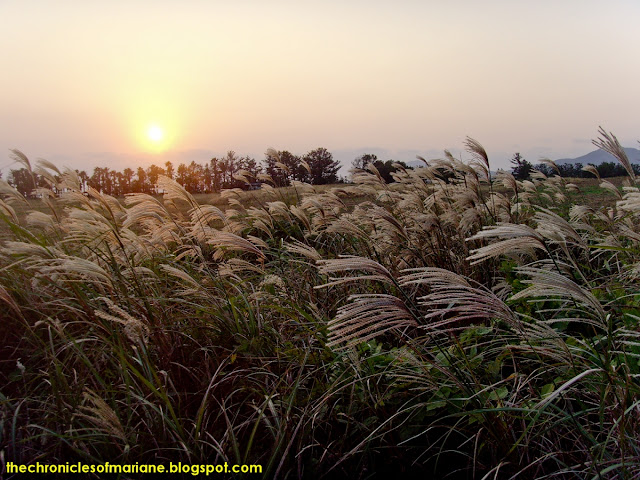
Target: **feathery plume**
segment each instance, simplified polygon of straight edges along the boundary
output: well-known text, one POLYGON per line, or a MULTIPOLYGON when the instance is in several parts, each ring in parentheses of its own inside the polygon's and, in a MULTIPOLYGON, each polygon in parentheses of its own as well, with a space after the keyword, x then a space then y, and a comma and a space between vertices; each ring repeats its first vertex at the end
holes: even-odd
POLYGON ((610 132, 608 133, 600 126, 598 132, 600 134, 600 138, 592 141, 595 146, 613 155, 623 166, 631 179, 635 180, 635 173, 623 147, 620 144, 617 138, 610 132))
POLYGON ((24 153, 17 149, 10 149, 10 158, 16 162, 20 164, 30 172, 32 172, 32 168, 29 160, 24 153))
POLYGON ((10 185, 4 180, 0 178, 0 195, 6 195, 5 201, 9 203, 16 203, 25 205, 30 208, 30 205, 26 198, 15 188, 10 185))
POLYGON ((527 298, 541 299, 539 301, 556 300, 572 301, 582 306, 588 317, 576 319, 557 318, 552 321, 578 321, 591 324, 600 328, 606 328, 607 323, 605 310, 595 296, 569 278, 553 270, 529 267, 520 267, 516 270, 521 274, 530 277, 530 280, 523 280, 523 284, 530 284, 527 288, 511 297, 511 301, 527 298))
POLYGON ((381 281, 385 283, 394 283, 395 279, 389 271, 377 262, 368 258, 355 256, 340 256, 340 258, 320 260, 316 262, 317 268, 321 274, 328 275, 335 273, 349 271, 361 271, 369 273, 369 275, 358 276, 354 277, 330 277, 330 282, 314 288, 321 288, 351 281, 362 280, 372 280, 381 281))
POLYGON ((330 347, 336 346, 348 347, 368 340, 390 330, 395 330, 418 326, 417 323, 402 301, 392 295, 372 294, 362 294, 349 297, 349 303, 339 309, 335 318, 329 322, 328 328, 329 332, 329 341, 326 345, 330 347))
POLYGON ((598 171, 594 165, 587 165, 582 167, 582 171, 584 171, 592 174, 599 180, 601 179, 598 171))
POLYGON ((298 240, 294 239, 289 243, 284 243, 284 246, 289 252, 303 256, 314 262, 320 261, 322 257, 315 248, 309 245, 303 243, 298 240))
POLYGON ((127 446, 127 439, 122 425, 116 413, 105 401, 99 394, 89 389, 83 393, 83 404, 79 408, 79 412, 74 413, 74 416, 83 418, 91 422, 99 429, 105 433, 119 440, 127 446))
POLYGON ((215 255, 216 260, 224 257, 224 250, 238 251, 242 251, 254 254, 259 258, 263 260, 267 258, 262 251, 258 249, 256 245, 250 241, 232 233, 216 231, 212 232, 213 236, 207 239, 207 243, 217 248, 218 249, 215 255))
POLYGON ((104 302, 112 313, 108 313, 101 310, 95 310, 94 312, 98 317, 118 324, 123 325, 125 334, 130 341, 135 344, 142 342, 147 344, 150 331, 146 323, 128 313, 124 309, 117 305, 110 299, 106 297, 99 297, 96 299, 104 302))
POLYGON ((472 154, 476 159, 480 161, 483 167, 488 179, 488 172, 490 171, 490 167, 488 155, 486 151, 482 145, 476 140, 470 137, 467 137, 464 143, 466 147, 468 152, 472 154))
POLYGON ((506 254, 511 255, 518 255, 525 254, 533 256, 536 249, 541 250, 546 250, 543 237, 537 232, 529 226, 521 224, 508 224, 500 223, 499 225, 486 227, 481 231, 466 240, 469 241, 493 238, 499 238, 504 240, 470 251, 472 255, 466 258, 474 264, 479 263, 487 259, 506 254))

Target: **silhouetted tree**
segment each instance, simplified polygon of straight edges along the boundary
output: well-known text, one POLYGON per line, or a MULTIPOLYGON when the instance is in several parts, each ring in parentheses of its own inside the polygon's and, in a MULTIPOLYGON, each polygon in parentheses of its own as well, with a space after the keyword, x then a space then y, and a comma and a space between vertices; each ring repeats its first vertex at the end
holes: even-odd
POLYGON ((230 188, 234 186, 233 176, 239 169, 239 158, 234 151, 230 150, 227 153, 225 157, 219 160, 218 164, 219 170, 221 177, 221 184, 222 188, 230 188))
POLYGON ((101 192, 110 193, 107 191, 108 187, 108 173, 109 169, 106 167, 95 167, 93 173, 88 182, 89 186, 101 192))
POLYGON ((85 170, 81 171, 76 170, 76 172, 79 178, 80 182, 80 188, 82 192, 86 191, 88 185, 89 177, 85 170))
POLYGON ((178 167, 176 172, 177 172, 175 179, 179 184, 186 188, 186 184, 188 183, 188 169, 186 165, 184 163, 180 163, 178 167))
POLYGON ((185 185, 185 189, 191 193, 201 193, 203 190, 203 166, 199 164, 194 161, 192 161, 189 166, 187 172, 187 180, 185 185))
POLYGON ((35 189, 39 179, 37 174, 33 174, 25 168, 23 168, 16 170, 10 170, 8 182, 20 192, 24 196, 31 196, 33 190, 35 189))
POLYGON ((554 169, 548 165, 546 164, 541 163, 539 164, 535 164, 533 168, 539 172, 540 172, 547 176, 547 177, 552 176, 556 173, 554 169))
POLYGON ((352 161, 352 168, 361 169, 365 169, 368 164, 377 162, 377 156, 374 154, 363 154, 352 161))
POLYGON ((107 187, 109 195, 120 195, 117 171, 113 170, 107 170, 107 187))
POLYGON ((248 171, 254 178, 260 173, 261 173, 262 169, 258 162, 253 158, 247 156, 242 158, 241 157, 239 164, 241 169, 248 171))
POLYGON ((264 160, 266 173, 272 178, 274 185, 280 187, 289 185, 290 181, 290 177, 286 170, 278 166, 277 163, 282 163, 280 160, 280 154, 284 152, 279 152, 270 149, 265 154, 265 158, 264 160))
POLYGON ((145 193, 149 193, 150 189, 148 184, 146 171, 142 167, 138 167, 136 172, 137 176, 137 180, 134 183, 134 187, 136 192, 145 193))
POLYGON ((147 176, 147 180, 149 184, 150 189, 153 194, 157 193, 157 188, 158 178, 160 175, 164 175, 165 171, 160 167, 153 164, 148 167, 146 172, 147 176))
POLYGON ((212 177, 212 190, 215 192, 219 192, 221 189, 221 185, 222 185, 220 169, 219 164, 219 159, 214 157, 210 161, 210 169, 212 177))
POLYGON ((392 183, 396 181, 391 174, 399 170, 396 164, 400 166, 405 169, 412 169, 404 162, 400 161, 388 160, 384 162, 380 160, 377 160, 372 163, 376 168, 386 183, 392 183))
POLYGON ((203 176, 202 180, 203 192, 205 193, 209 193, 213 191, 213 178, 212 171, 209 165, 207 163, 202 170, 202 174, 203 176))
POLYGON ((324 148, 318 148, 311 151, 304 156, 304 159, 310 167, 311 173, 311 183, 315 185, 334 183, 338 181, 337 173, 340 167, 339 161, 333 159, 333 155, 324 148))
POLYGON ((522 157, 519 152, 514 154, 513 158, 511 160, 511 164, 513 164, 512 171, 513 176, 517 179, 520 180, 528 179, 533 168, 533 165, 522 157))
POLYGON ((125 168, 122 173, 123 193, 132 193, 134 190, 132 182, 133 182, 134 171, 130 168, 125 168))
POLYGON ((295 155, 288 151, 279 151, 279 162, 286 166, 285 172, 286 172, 288 179, 288 183, 292 180, 307 182, 309 182, 310 178, 309 172, 301 164, 301 159, 299 156, 295 155))
POLYGON ((170 161, 166 161, 168 162, 165 162, 165 174, 168 178, 173 179, 174 171, 173 165, 170 161))

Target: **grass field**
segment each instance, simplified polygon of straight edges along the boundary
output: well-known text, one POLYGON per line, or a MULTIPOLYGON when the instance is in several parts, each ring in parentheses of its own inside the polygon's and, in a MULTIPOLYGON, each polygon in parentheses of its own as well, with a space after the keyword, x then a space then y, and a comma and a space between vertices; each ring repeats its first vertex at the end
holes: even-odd
MULTIPOLYGON (((162 199, 138 193, 118 200, 93 191, 85 197, 69 174, 58 184, 71 192, 63 196, 28 201, 2 185, 2 248, 0 252, 0 318, 4 341, 0 346, 0 462, 109 463, 260 464, 265 478, 381 478, 422 475, 443 478, 637 478, 640 473, 640 293, 640 191, 634 179, 614 179, 612 188, 597 181, 538 176, 522 183, 506 173, 489 185, 489 161, 480 145, 470 140, 467 145, 474 159, 468 165, 452 159, 445 166, 456 175, 447 184, 437 179, 440 165, 397 173, 397 183, 386 185, 374 170, 357 173, 352 184, 192 196, 172 180, 161 178, 162 199)), ((614 138, 604 137, 607 146, 616 151, 614 138)))

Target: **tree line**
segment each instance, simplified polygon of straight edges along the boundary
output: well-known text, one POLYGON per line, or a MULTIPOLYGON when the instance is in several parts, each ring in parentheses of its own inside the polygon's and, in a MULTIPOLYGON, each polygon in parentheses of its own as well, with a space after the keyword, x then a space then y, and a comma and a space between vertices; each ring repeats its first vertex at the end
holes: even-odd
MULTIPOLYGON (((339 163, 326 148, 321 147, 300 156, 287 151, 267 150, 264 160, 258 161, 249 156, 239 156, 233 151, 228 151, 224 157, 214 157, 204 164, 193 161, 188 164, 180 163, 176 168, 171 161, 164 162, 164 168, 153 164, 146 168, 139 167, 134 171, 131 167, 120 171, 104 167, 95 167, 91 176, 85 171, 76 171, 84 188, 89 187, 110 195, 121 196, 130 193, 157 194, 158 176, 164 175, 177 181, 190 193, 213 193, 229 188, 245 188, 249 185, 267 182, 277 187, 288 186, 293 180, 317 185, 335 183, 343 180, 338 177, 339 163)), ((533 165, 517 152, 511 160, 513 175, 518 179, 528 179, 533 168, 549 176, 559 173, 562 177, 593 178, 592 174, 583 170, 583 163, 557 164, 558 171, 546 164, 533 165)), ((402 161, 379 160, 375 154, 363 154, 352 161, 351 168, 363 169, 372 164, 388 184, 394 181, 392 174, 400 168, 409 169, 413 168, 402 161)), ((24 195, 28 195, 38 187, 52 187, 46 178, 25 168, 9 170, 8 182, 24 195)), ((604 162, 595 166, 601 178, 628 175, 623 166, 615 162, 604 162)), ((632 164, 633 171, 640 176, 640 164, 632 164)))
MULTIPOLYGON (((586 178, 594 178, 593 174, 583 170, 584 165, 581 163, 567 163, 563 164, 557 164, 561 177, 586 178)), ((623 165, 617 162, 604 162, 598 165, 593 165, 598 172, 601 178, 623 176, 627 176, 628 174, 623 165)), ((538 165, 535 168, 548 176, 554 174, 558 173, 546 164, 538 165)), ((640 175, 640 164, 633 164, 632 162, 631 167, 636 175, 640 175)))
MULTIPOLYGON (((265 155, 265 159, 260 162, 249 156, 240 157, 233 151, 227 152, 226 156, 220 158, 214 157, 204 164, 193 161, 188 164, 180 163, 176 168, 171 161, 164 162, 164 167, 153 164, 146 168, 138 167, 135 171, 130 168, 119 171, 105 167, 95 167, 91 176, 85 171, 76 171, 84 187, 91 187, 106 194, 118 196, 134 193, 157 194, 158 176, 164 175, 175 180, 191 193, 215 193, 227 188, 244 188, 249 184, 268 182, 277 187, 286 186, 295 180, 310 183, 315 185, 337 183, 340 164, 326 148, 317 148, 302 156, 295 155, 287 151, 268 150, 265 155)), ((9 171, 8 182, 24 195, 28 195, 37 187, 50 187, 44 175, 22 168, 9 171)))
MULTIPOLYGON (((580 162, 574 163, 566 163, 556 164, 557 170, 549 165, 543 163, 534 165, 522 157, 519 153, 515 153, 511 160, 512 168, 512 173, 517 180, 529 179, 532 170, 536 170, 548 176, 557 175, 558 173, 561 177, 582 178, 594 178, 593 174, 587 171, 583 170, 584 165, 580 162)), ((617 162, 604 162, 598 165, 588 164, 595 168, 601 178, 627 176, 628 174, 623 165, 617 162)), ((640 164, 631 163, 631 167, 636 175, 640 175, 640 164)))

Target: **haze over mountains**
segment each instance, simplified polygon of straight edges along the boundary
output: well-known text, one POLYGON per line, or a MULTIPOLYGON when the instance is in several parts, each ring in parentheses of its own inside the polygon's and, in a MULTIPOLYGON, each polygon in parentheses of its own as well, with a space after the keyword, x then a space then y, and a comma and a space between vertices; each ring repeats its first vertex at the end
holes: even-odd
MULTIPOLYGON (((596 165, 606 162, 619 162, 616 158, 610 154, 602 150, 598 149, 580 157, 559 159, 555 161, 557 164, 569 163, 573 164, 578 163, 585 165, 591 164, 596 165)), ((632 163, 640 163, 640 150, 635 148, 624 148, 626 155, 632 163)))

